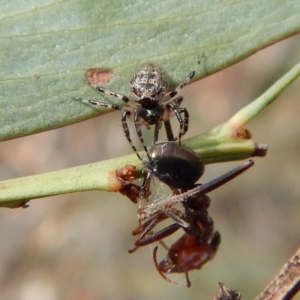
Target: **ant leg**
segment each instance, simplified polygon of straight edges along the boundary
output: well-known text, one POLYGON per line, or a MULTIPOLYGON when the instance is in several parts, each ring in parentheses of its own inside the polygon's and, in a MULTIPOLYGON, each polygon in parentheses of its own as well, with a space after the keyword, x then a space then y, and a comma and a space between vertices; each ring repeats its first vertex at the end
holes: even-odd
POLYGON ((147 245, 151 243, 159 240, 171 234, 180 228, 180 226, 173 226, 171 225, 167 227, 159 232, 148 237, 147 236, 156 225, 160 222, 166 219, 168 216, 161 212, 143 224, 132 232, 132 235, 136 235, 140 233, 139 237, 138 238, 135 243, 136 247, 130 250, 128 250, 129 254, 134 252, 141 246, 147 245))
POLYGON ((132 235, 136 235, 140 233, 139 237, 138 238, 135 243, 135 246, 143 246, 160 240, 170 235, 176 231, 182 226, 176 223, 170 225, 156 233, 154 233, 150 236, 146 237, 158 223, 168 218, 168 214, 167 216, 164 212, 160 212, 156 214, 156 215, 136 229, 132 232, 132 235))
POLYGON ((158 247, 157 245, 154 249, 153 254, 153 258, 155 266, 159 274, 168 282, 172 284, 173 284, 184 287, 190 287, 191 283, 187 275, 187 272, 185 272, 187 280, 187 282, 186 283, 182 283, 171 279, 165 276, 160 268, 160 267, 157 261, 157 251, 158 247))
POLYGON ((98 91, 108 95, 113 96, 125 102, 126 103, 130 102, 129 101, 128 97, 125 96, 115 92, 102 87, 96 87, 96 88, 98 91))
POLYGON ((165 220, 168 217, 164 215, 165 214, 158 212, 155 216, 148 220, 143 224, 142 223, 139 227, 132 231, 132 235, 135 236, 139 234, 140 234, 140 238, 142 233, 144 236, 146 234, 152 230, 155 225, 161 221, 165 220), (146 231, 147 229, 147 232, 145 232, 146 231), (149 231, 148 229, 149 227, 149 231), (144 235, 144 231, 145 233, 144 235))
POLYGON ((178 224, 184 229, 189 227, 191 225, 185 221, 182 217, 183 216, 177 216, 179 215, 175 213, 171 210, 163 210, 163 211, 169 218, 173 220, 178 224))
MULTIPOLYGON (((135 243, 136 246, 144 246, 160 240, 172 234, 178 230, 180 227, 181 229, 181 225, 174 223, 156 233, 154 233, 150 236, 143 239, 139 237, 137 241, 135 243)), ((161 221, 161 220, 158 221, 154 220, 153 223, 149 224, 149 227, 152 226, 152 227, 150 230, 150 228, 145 228, 146 233, 145 234, 144 232, 140 235, 144 237, 146 234, 150 232, 150 231, 157 223, 161 221)))
POLYGON ((130 134, 127 122, 127 117, 128 117, 132 114, 130 113, 132 112, 124 110, 126 111, 123 111, 121 119, 124 132, 125 136, 127 139, 132 148, 140 160, 141 160, 141 156, 139 154, 130 137, 130 134))
POLYGON ((236 177, 244 172, 252 166, 254 165, 254 163, 251 159, 243 164, 220 176, 215 179, 212 180, 199 186, 192 190, 188 191, 188 192, 181 195, 188 194, 191 196, 195 194, 199 195, 203 195, 208 193, 223 185, 236 177))
MULTIPOLYGON (((192 71, 175 89, 167 93, 164 98, 163 102, 165 102, 177 95, 177 94, 183 87, 189 83, 195 75, 196 71, 192 71)), ((200 64, 200 61, 198 61, 198 64, 200 64)))
POLYGON ((140 233, 139 237, 138 238, 135 243, 136 248, 135 246, 133 249, 128 250, 129 253, 132 253, 136 251, 141 246, 137 243, 142 239, 143 239, 145 235, 146 235, 161 221, 167 218, 164 214, 160 213, 157 214, 157 215, 149 220, 143 224, 140 224, 140 226, 132 232, 132 236, 133 234, 134 236, 140 233))
POLYGON ((169 252, 170 249, 169 248, 165 243, 164 241, 160 240, 159 242, 165 249, 165 250, 169 252))
MULTIPOLYGON (((251 159, 243 164, 220 176, 193 189, 187 192, 177 196, 174 196, 173 198, 182 196, 181 197, 181 201, 182 200, 187 196, 189 197, 194 195, 197 194, 198 196, 206 194, 212 191, 228 182, 244 172, 252 166, 254 165, 254 163, 251 159)), ((161 200, 160 203, 162 202, 161 200)))
POLYGON ((251 159, 243 164, 224 174, 215 179, 214 179, 186 192, 168 198, 164 200, 160 200, 156 205, 152 204, 148 206, 143 207, 141 213, 147 216, 150 215, 164 207, 173 205, 179 202, 181 202, 194 195, 199 195, 197 196, 203 195, 212 191, 228 182, 244 172, 255 164, 251 159))
POLYGON ((185 272, 186 281, 188 289, 191 285, 191 282, 189 278, 188 272, 185 272))

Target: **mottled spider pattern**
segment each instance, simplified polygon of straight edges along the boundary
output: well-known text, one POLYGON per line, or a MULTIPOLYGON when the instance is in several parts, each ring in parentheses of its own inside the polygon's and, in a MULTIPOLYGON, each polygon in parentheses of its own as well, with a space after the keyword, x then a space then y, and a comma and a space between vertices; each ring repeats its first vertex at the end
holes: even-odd
MULTIPOLYGON (((179 107, 184 98, 180 96, 175 97, 178 93, 195 75, 195 71, 193 71, 174 89, 168 92, 168 83, 166 74, 161 68, 154 64, 148 64, 141 67, 132 77, 130 81, 130 94, 133 101, 130 102, 129 98, 126 96, 107 89, 103 87, 95 87, 98 91, 108 95, 113 96, 123 101, 124 105, 113 104, 91 99, 77 98, 73 99, 96 106, 123 111, 121 119, 125 136, 136 154, 141 159, 139 154, 131 139, 127 121, 128 118, 134 122, 136 131, 139 139, 146 153, 148 153, 140 126, 145 125, 148 130, 151 125, 155 125, 153 143, 158 140, 159 131, 163 122, 167 123, 174 114, 179 122, 179 129, 178 142, 180 145, 181 137, 188 131, 189 118, 189 114, 186 108, 179 107)), ((169 140, 174 139, 170 126, 166 126, 167 135, 169 140)))
POLYGON ((167 78, 165 72, 159 67, 153 64, 148 64, 143 67, 135 73, 132 77, 130 81, 130 91, 131 95, 135 101, 140 102, 140 104, 149 104, 150 107, 153 103, 160 101, 162 95, 166 94, 168 86, 167 78))

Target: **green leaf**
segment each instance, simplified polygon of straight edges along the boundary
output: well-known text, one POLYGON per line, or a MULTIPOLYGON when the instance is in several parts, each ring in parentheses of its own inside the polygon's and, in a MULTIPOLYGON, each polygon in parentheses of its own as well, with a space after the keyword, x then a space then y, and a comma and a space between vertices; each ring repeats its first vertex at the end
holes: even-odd
POLYGON ((105 86, 113 90, 128 95, 128 81, 134 70, 143 63, 153 62, 162 66, 168 73, 171 85, 178 83, 194 68, 200 58, 201 64, 196 76, 198 79, 224 68, 279 40, 300 32, 300 4, 299 0, 229 1, 182 1, 176 0, 154 1, 82 1, 35 0, 28 2, 5 1, 1 0, 0 72, 0 140, 6 140, 68 125, 101 114, 101 110, 73 101, 72 97, 88 97, 112 101, 116 100, 98 93, 85 82, 86 71, 91 68, 110 68, 114 77, 105 86))

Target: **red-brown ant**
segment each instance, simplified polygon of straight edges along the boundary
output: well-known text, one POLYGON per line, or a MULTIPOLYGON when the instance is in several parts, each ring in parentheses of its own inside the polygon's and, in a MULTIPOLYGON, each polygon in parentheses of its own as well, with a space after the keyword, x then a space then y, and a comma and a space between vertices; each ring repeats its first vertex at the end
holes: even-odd
POLYGON ((196 155, 199 163, 195 163, 197 158, 190 156, 194 153, 191 149, 181 146, 174 142, 155 143, 149 150, 150 157, 154 159, 145 163, 149 173, 157 177, 168 185, 179 194, 153 204, 148 205, 140 209, 141 219, 151 218, 134 231, 133 235, 140 234, 135 243, 136 248, 128 252, 133 253, 138 247, 150 244, 154 242, 159 241, 175 232, 181 227, 186 233, 176 241, 168 251, 168 255, 159 265, 156 258, 157 246, 154 250, 153 254, 154 262, 158 271, 163 278, 172 283, 189 287, 191 285, 188 275, 188 271, 199 269, 208 261, 212 259, 215 255, 221 240, 219 232, 214 232, 213 221, 207 211, 210 203, 210 199, 206 194, 231 180, 245 171, 254 164, 251 160, 211 181, 201 185, 195 185, 195 181, 202 175, 204 168, 203 164, 196 155), (187 282, 184 284, 172 280, 166 277, 163 273, 185 273, 187 282), (159 223, 169 217, 176 222, 154 234, 151 230, 159 223), (184 212, 176 211, 171 207, 177 202, 181 202, 184 208, 184 212), (190 175, 188 170, 192 170, 192 176, 186 181, 186 177, 190 175), (184 177, 178 177, 178 172, 187 175, 184 177), (190 189, 187 189, 188 182, 191 182, 190 189), (177 167, 182 163, 182 169, 177 167), (170 165, 170 160, 174 161, 170 165))
POLYGON ((157 247, 154 249, 153 256, 156 267, 161 276, 169 282, 179 285, 189 287, 191 284, 188 275, 188 271, 199 269, 208 261, 212 259, 215 255, 221 240, 219 232, 214 232, 213 221, 207 212, 210 202, 208 195, 202 195, 194 194, 182 202, 185 209, 183 214, 177 212, 176 217, 181 218, 182 222, 172 224, 158 232, 148 236, 153 228, 158 222, 162 221, 169 216, 163 211, 159 212, 134 233, 138 232, 142 229, 142 232, 135 244, 138 247, 129 252, 136 250, 139 246, 143 246, 162 239, 178 230, 180 228, 184 228, 185 234, 174 243, 168 251, 168 256, 158 265, 156 257, 157 247), (184 284, 167 278, 163 273, 185 273, 187 282, 184 284))

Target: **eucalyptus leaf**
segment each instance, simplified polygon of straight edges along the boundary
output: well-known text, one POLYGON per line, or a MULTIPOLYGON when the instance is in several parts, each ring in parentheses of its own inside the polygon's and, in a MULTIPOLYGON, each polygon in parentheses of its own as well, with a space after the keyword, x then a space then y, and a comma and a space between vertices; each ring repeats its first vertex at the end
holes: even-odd
POLYGON ((209 75, 238 61, 265 47, 300 31, 300 4, 299 0, 231 1, 193 1, 166 0, 162 1, 123 1, 119 0, 109 1, 78 0, 74 1, 42 0, 35 0, 23 2, 0 0, 1 30, 0 45, 0 140, 6 140, 64 126, 96 116, 108 111, 93 108, 73 100, 72 97, 86 97, 108 101, 117 101, 101 94, 87 84, 85 74, 91 68, 110 68, 114 77, 104 86, 128 96, 128 81, 135 69, 144 63, 153 62, 161 66, 167 71, 171 85, 178 83, 196 66, 198 60, 202 60, 196 74, 196 79, 209 75))

